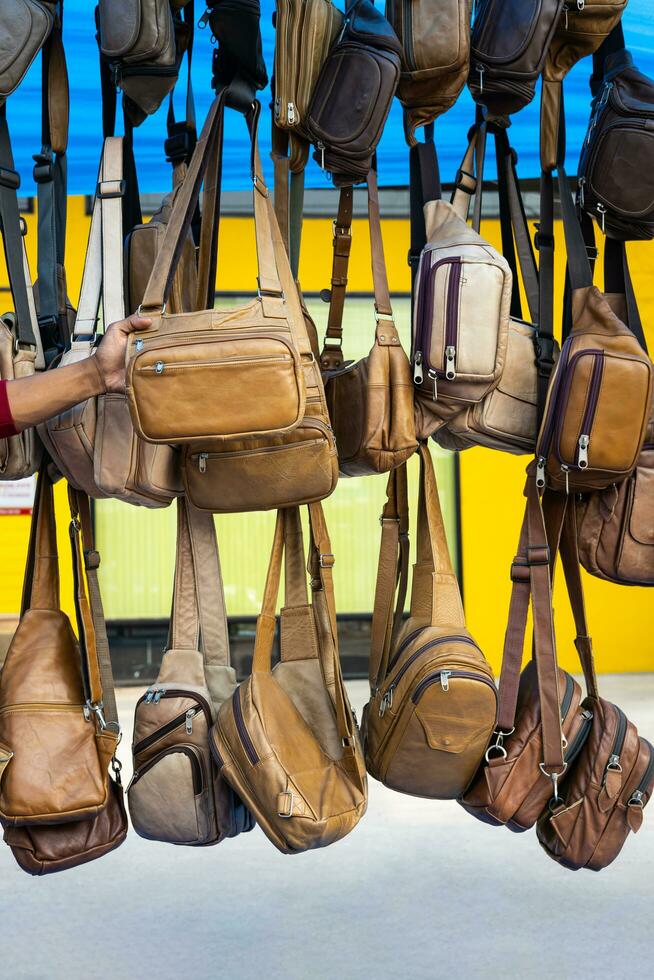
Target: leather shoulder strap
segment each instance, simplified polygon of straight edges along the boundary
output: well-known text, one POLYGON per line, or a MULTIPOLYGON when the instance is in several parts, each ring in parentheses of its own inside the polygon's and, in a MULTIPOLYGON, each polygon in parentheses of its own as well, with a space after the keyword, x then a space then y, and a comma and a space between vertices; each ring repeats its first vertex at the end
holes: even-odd
POLYGON ((52 482, 47 473, 47 467, 42 466, 37 479, 35 499, 33 508, 21 607, 21 617, 30 609, 41 609, 58 610, 60 606, 60 595, 59 572, 53 489, 52 482))

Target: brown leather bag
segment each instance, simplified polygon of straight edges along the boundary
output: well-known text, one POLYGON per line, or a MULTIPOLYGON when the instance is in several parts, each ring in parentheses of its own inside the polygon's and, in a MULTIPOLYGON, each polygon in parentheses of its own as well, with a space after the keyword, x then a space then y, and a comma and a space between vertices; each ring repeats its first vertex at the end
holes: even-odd
POLYGON ((21 618, 5 660, 0 683, 0 818, 5 826, 29 827, 93 819, 107 807, 109 791, 108 763, 113 759, 119 738, 116 723, 107 724, 103 711, 103 679, 92 616, 90 612, 75 491, 71 491, 71 535, 78 641, 64 612, 60 608, 58 565, 53 489, 45 468, 41 469, 38 481, 25 577, 21 618))
MULTIPOLYGON (((115 497, 133 504, 154 508, 166 506, 182 492, 179 454, 169 447, 152 446, 137 438, 131 423, 126 396, 120 393, 107 393, 79 404, 39 426, 39 433, 57 468, 70 484, 94 498, 115 497)), ((123 272, 122 198, 125 192, 123 176, 123 137, 110 137, 105 141, 92 217, 78 310, 70 347, 61 358, 60 366, 94 355, 99 307, 101 302, 105 326, 124 317, 123 272)))
POLYGON ((358 476, 387 472, 407 460, 417 449, 410 366, 394 321, 388 285, 382 239, 376 173, 372 170, 368 176, 368 208, 376 318, 375 343, 368 356, 358 362, 344 361, 342 346, 342 325, 351 239, 353 187, 341 188, 338 214, 334 227, 334 252, 329 315, 324 344, 320 358, 330 419, 335 433, 341 476, 358 476))
POLYGON ((401 624, 408 570, 408 514, 405 465, 391 474, 382 519, 382 533, 372 631, 370 666, 371 698, 365 710, 363 728, 366 763, 369 773, 392 789, 413 795, 439 799, 453 799, 460 795, 473 777, 496 724, 497 696, 491 668, 466 628, 459 587, 450 561, 431 455, 427 444, 420 444, 421 477, 417 527, 417 558, 414 566, 410 618, 401 624), (398 596, 394 614, 392 605, 397 588, 398 596))
POLYGON ((415 130, 432 122, 454 105, 467 79, 470 63, 470 27, 472 0, 441 0, 436 4, 431 0, 386 0, 386 15, 402 45, 401 69, 398 97, 405 109, 405 132, 410 145, 416 145, 415 130))
POLYGON ((251 816, 220 775, 209 750, 209 731, 221 704, 233 695, 237 678, 229 660, 229 641, 222 580, 213 517, 196 511, 183 497, 177 503, 177 551, 169 644, 156 680, 139 700, 136 706, 133 741, 134 773, 127 790, 131 820, 136 832, 147 839, 187 845, 211 845, 253 827, 251 816))
POLYGON ((542 75, 541 106, 541 166, 544 171, 552 171, 559 161, 560 151, 559 135, 563 101, 562 96, 563 80, 574 65, 582 58, 596 51, 622 16, 628 0, 566 0, 549 48, 542 75))
POLYGON ((252 674, 222 706, 211 734, 211 751, 223 776, 251 811, 266 835, 283 853, 295 853, 332 844, 349 833, 363 816, 367 803, 366 775, 356 723, 348 702, 340 669, 332 576, 333 557, 320 503, 308 507, 311 539, 309 552, 312 598, 307 602, 305 559, 299 511, 295 508, 279 511, 261 615, 258 620, 252 674), (276 622, 275 613, 284 552, 286 603, 281 612, 281 661, 271 670, 271 661, 276 622))

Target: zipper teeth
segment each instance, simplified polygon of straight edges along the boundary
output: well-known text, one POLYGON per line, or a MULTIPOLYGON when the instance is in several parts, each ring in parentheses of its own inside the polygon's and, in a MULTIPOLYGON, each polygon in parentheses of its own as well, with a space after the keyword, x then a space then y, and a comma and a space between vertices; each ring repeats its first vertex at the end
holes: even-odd
POLYGON ((84 710, 85 705, 81 703, 77 704, 72 704, 69 702, 51 702, 49 703, 29 702, 8 705, 0 709, 0 715, 13 712, 27 710, 50 711, 58 711, 65 710, 78 712, 84 710))
POLYGON ((619 722, 615 740, 611 754, 612 756, 616 756, 619 758, 623 748, 627 729, 627 718, 620 708, 614 706, 618 714, 619 722))
POLYGON ((324 444, 324 440, 319 438, 314 438, 305 440, 296 440, 284 446, 270 446, 253 449, 211 453, 207 452, 198 453, 193 455, 192 459, 198 460, 201 458, 208 461, 219 459, 242 457, 252 455, 264 454, 298 448, 305 448, 313 445, 324 444))
MULTIPOLYGON (((257 362, 288 362, 292 361, 291 356, 286 354, 274 355, 266 355, 261 354, 218 360, 168 364, 162 362, 164 366, 161 373, 167 373, 171 371, 183 371, 192 370, 196 368, 204 368, 232 366, 244 363, 257 362)), ((156 365, 145 365, 147 366, 137 367, 137 373, 152 372, 156 372, 156 365)))
MULTIPOLYGON (((186 719, 187 711, 184 711, 150 735, 142 739, 133 746, 133 753, 135 756, 166 736, 185 723, 186 719)), ((196 709, 193 717, 202 710, 196 709)))
POLYGON ((459 260, 454 263, 449 275, 446 314, 445 341, 445 346, 456 346, 458 330, 459 300, 459 292, 461 277, 461 261, 459 260))
POLYGON ((542 446, 539 439, 539 454, 545 456, 549 454, 554 432, 556 413, 560 392, 563 386, 570 356, 570 342, 568 338, 564 343, 560 353, 558 368, 554 381, 554 385, 551 390, 547 415, 543 428, 542 446))
POLYGON ((562 721, 565 720, 569 711, 574 691, 574 681, 570 674, 566 674, 566 689, 561 706, 561 715, 562 721))
POLYGON ((638 792, 645 793, 654 773, 654 748, 647 740, 643 739, 648 748, 650 758, 649 761, 648 766, 644 775, 641 779, 635 791, 631 792, 638 792))
POLYGON ((569 746, 565 755, 564 760, 569 766, 576 759, 586 741, 592 725, 593 717, 591 712, 590 717, 584 717, 582 725, 580 729, 577 733, 573 741, 569 746))
MULTIPOLYGON (((589 389, 589 394, 582 421, 579 436, 585 434, 590 436, 599 397, 599 392, 603 375, 604 359, 603 352, 598 352, 595 357, 589 389)), ((577 463, 579 450, 577 448, 577 463)))
MULTIPOLYGON (((427 371, 432 370, 427 342, 427 337, 431 342, 431 331, 433 326, 435 282, 438 271, 441 267, 448 265, 457 266, 460 280, 462 258, 454 256, 438 260, 432 267, 430 253, 426 252, 422 256, 428 256, 420 276, 421 294, 424 294, 424 300, 420 305, 420 316, 416 333, 418 338, 416 348, 422 352, 424 366, 427 371)), ((444 336, 446 346, 450 297, 450 285, 448 281, 448 294, 445 315, 446 322, 444 336)), ((443 374, 442 370, 436 373, 443 374)))
POLYGON ((403 44, 406 61, 408 68, 412 71, 418 70, 415 60, 415 56, 412 33, 412 2, 405 2, 403 8, 403 44))
POLYGON ((392 658, 388 665, 387 672, 388 673, 392 670, 395 665, 404 651, 422 631, 422 627, 413 631, 405 638, 392 658))
POLYGON ((259 761, 259 757, 251 740, 244 721, 240 697, 240 687, 238 687, 234 693, 232 700, 233 713, 237 729, 242 743, 248 757, 252 765, 256 765, 259 761))
POLYGON ((451 670, 443 669, 425 677, 416 689, 411 699, 414 704, 417 704, 425 690, 440 680, 442 674, 446 673, 449 678, 468 678, 485 684, 490 687, 497 697, 496 685, 488 678, 483 675, 469 671, 451 670))
POLYGON ((470 638, 461 636, 449 636, 438 638, 429 642, 415 651, 407 661, 402 666, 388 686, 387 690, 391 687, 396 687, 399 682, 409 668, 421 655, 435 647, 450 642, 461 642, 471 646, 478 650, 480 649, 470 638))
MULTIPOLYGON (((161 698, 174 697, 186 698, 191 701, 195 702, 199 705, 206 717, 209 728, 213 724, 213 720, 210 706, 208 701, 201 695, 194 691, 173 688, 167 689, 165 688, 161 690, 161 698)), ((141 703, 145 702, 148 692, 141 696, 137 704, 137 708, 141 703)), ((152 688, 156 694, 156 688, 153 684, 152 688)))

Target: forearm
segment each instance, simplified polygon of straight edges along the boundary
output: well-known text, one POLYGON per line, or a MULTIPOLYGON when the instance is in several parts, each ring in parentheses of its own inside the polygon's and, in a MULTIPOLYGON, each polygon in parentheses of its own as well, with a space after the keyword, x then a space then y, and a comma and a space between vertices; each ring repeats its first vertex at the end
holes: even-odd
POLYGON ((105 385, 100 371, 95 362, 95 357, 89 357, 76 363, 8 382, 7 393, 9 404, 16 428, 20 430, 36 425, 80 403, 105 391, 105 385))

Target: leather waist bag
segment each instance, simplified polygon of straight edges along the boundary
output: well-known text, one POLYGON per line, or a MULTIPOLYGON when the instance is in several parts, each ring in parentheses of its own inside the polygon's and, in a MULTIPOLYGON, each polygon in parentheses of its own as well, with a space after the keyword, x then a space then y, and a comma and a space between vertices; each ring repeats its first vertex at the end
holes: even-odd
POLYGON ((46 0, 4 0, 0 12, 0 34, 5 40, 0 58, 0 103, 5 99, 17 88, 32 63, 45 43, 53 27, 55 2, 46 0))
POLYGON ((258 620, 252 674, 222 706, 211 734, 212 754, 223 775, 251 811, 270 841, 283 853, 296 853, 331 844, 350 833, 365 811, 367 802, 366 776, 356 725, 346 696, 340 668, 332 578, 333 558, 320 503, 309 507, 311 536, 309 560, 312 594, 312 603, 307 602, 302 533, 298 509, 279 511, 261 615, 258 620), (275 612, 283 552, 286 557, 285 575, 286 603, 281 613, 281 662, 271 671, 271 658, 275 629, 275 612))
POLYGON ((547 854, 564 867, 574 871, 583 868, 599 871, 611 864, 619 854, 630 832, 637 832, 642 825, 644 808, 651 798, 654 787, 654 749, 650 743, 638 735, 636 728, 618 707, 601 698, 588 698, 583 705, 592 716, 590 734, 564 786, 564 799, 550 803, 537 824, 538 840, 547 854))
POLYGON ((220 705, 232 695, 236 686, 235 672, 229 663, 229 644, 222 583, 213 517, 196 512, 182 497, 178 502, 177 554, 169 649, 165 652, 157 680, 140 699, 136 707, 133 742, 134 774, 128 789, 129 810, 135 831, 144 838, 177 844, 196 845, 214 844, 253 826, 251 817, 218 772, 209 752, 209 731, 220 705))
POLYGON ((391 474, 382 521, 382 534, 372 634, 370 666, 371 699, 366 707, 363 727, 366 763, 369 773, 391 788, 412 795, 441 799, 455 799, 471 781, 495 727, 497 699, 492 670, 466 628, 459 589, 449 557, 432 460, 427 444, 420 444, 421 477, 417 535, 417 556, 414 568, 410 620, 398 631, 406 590, 408 513, 406 509, 406 473, 405 466, 391 474), (399 595, 394 617, 393 603, 396 581, 399 595))
POLYGON ((188 43, 192 27, 183 23, 177 13, 189 0, 99 0, 96 10, 96 22, 98 30, 98 42, 102 59, 108 64, 113 83, 123 91, 127 100, 127 112, 137 126, 145 117, 155 112, 175 85, 182 53, 188 43))
POLYGON ((537 81, 542 71, 550 44, 559 22, 563 8, 571 5, 563 0, 483 0, 477 4, 471 39, 471 67, 469 85, 472 96, 478 104, 485 106, 492 117, 504 118, 520 110, 530 103, 534 96, 537 81))
MULTIPOLYGON (((563 168, 559 168, 559 185, 572 290, 572 330, 562 346, 561 354, 553 374, 537 445, 539 486, 550 485, 555 489, 579 491, 601 489, 629 476, 635 467, 644 439, 651 408, 653 366, 633 333, 613 312, 609 304, 592 282, 592 274, 563 168)), ((551 181, 548 174, 542 180, 551 181)))
POLYGON ((391 26, 371 0, 355 0, 348 5, 342 28, 332 47, 317 79, 306 122, 306 127, 311 139, 316 144, 315 158, 322 168, 330 172, 336 184, 351 184, 365 179, 372 165, 372 158, 380 138, 399 82, 401 46, 391 26))
MULTIPOLYGON (((464 809, 481 821, 494 826, 503 825, 515 832, 523 832, 533 827, 552 797, 552 778, 556 790, 567 777, 588 736, 593 715, 582 699, 581 688, 571 675, 558 668, 554 643, 550 573, 550 548, 531 464, 526 489, 527 503, 517 554, 511 569, 512 593, 500 680, 498 719, 494 738, 473 782, 459 800, 464 809), (533 611, 533 658, 520 674, 530 598, 533 611)), ((582 661, 588 690, 596 695, 596 685, 589 642, 580 626, 576 644, 582 661)), ((552 534, 553 552, 557 549, 557 529, 552 534)), ((574 532, 567 529, 564 549, 574 532)), ((571 573, 566 552, 566 573, 571 573)))
POLYGON ((343 361, 342 322, 351 239, 353 188, 341 188, 338 216, 334 228, 334 254, 329 318, 321 358, 326 397, 338 451, 340 473, 345 476, 358 476, 388 471, 404 462, 417 450, 410 365, 402 346, 393 317, 383 250, 376 174, 372 170, 368 176, 368 208, 376 318, 375 344, 367 357, 357 362, 343 361))
MULTIPOLYGON (((578 168, 579 206, 596 219, 603 232, 622 240, 646 240, 654 237, 654 130, 651 123, 654 118, 654 82, 635 68, 630 54, 622 48, 605 59, 594 58, 595 66, 602 65, 602 77, 597 80, 599 88, 594 97, 588 131, 583 145, 578 168), (618 153, 621 164, 617 170, 613 164, 618 153)), ((622 36, 620 24, 617 33, 622 36)))
MULTIPOLYGON (((169 447, 154 447, 137 438, 132 425, 126 395, 119 393, 108 393, 79 404, 39 426, 39 433, 57 468, 69 483, 94 498, 115 497, 133 504, 154 508, 166 506, 182 491, 179 454, 169 447)), ((125 191, 123 176, 123 138, 110 137, 105 141, 97 190, 92 217, 79 305, 70 348, 61 357, 60 366, 94 356, 97 321, 101 300, 105 325, 124 318, 122 197, 125 191)))
POLYGON ((118 744, 118 732, 106 725, 102 711, 103 691, 95 632, 89 609, 77 511, 71 505, 71 534, 76 610, 80 640, 75 639, 68 617, 60 609, 57 548, 52 485, 43 467, 39 476, 28 554, 21 618, 5 660, 0 691, 0 818, 5 826, 30 826, 92 819, 107 806, 109 787, 108 766, 118 744))
POLYGON ((544 171, 551 171, 559 161, 559 130, 562 111, 562 86, 564 78, 575 64, 584 57, 596 51, 620 20, 628 0, 568 0, 564 4, 549 48, 543 69, 543 82, 541 96, 541 166, 544 171))
POLYGON ((405 131, 410 145, 416 143, 415 130, 430 123, 454 105, 465 83, 468 74, 470 58, 470 25, 472 0, 442 0, 436 5, 429 0, 386 0, 386 16, 402 45, 401 68, 398 97, 405 109, 405 131))
POLYGON ((281 0, 276 5, 275 19, 274 124, 290 133, 290 165, 292 172, 304 167, 308 154, 306 119, 317 80, 330 49, 343 24, 344 14, 329 0, 281 0))

